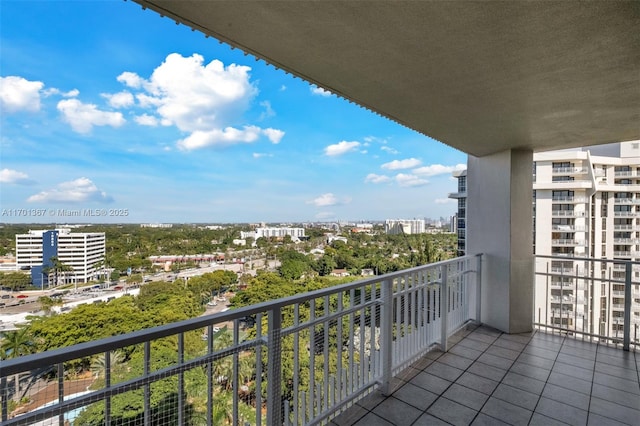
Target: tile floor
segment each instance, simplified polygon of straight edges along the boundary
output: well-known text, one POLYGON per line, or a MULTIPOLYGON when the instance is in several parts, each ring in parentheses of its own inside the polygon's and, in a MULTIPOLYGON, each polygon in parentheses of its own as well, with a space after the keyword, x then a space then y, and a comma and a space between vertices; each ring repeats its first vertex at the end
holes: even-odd
POLYGON ((425 425, 564 425, 640 425, 640 352, 625 352, 619 349, 538 331, 526 334, 510 335, 483 326, 462 331, 450 339, 449 353, 430 352, 394 379, 393 393, 386 398, 377 391, 369 395, 331 422, 332 426, 425 425))

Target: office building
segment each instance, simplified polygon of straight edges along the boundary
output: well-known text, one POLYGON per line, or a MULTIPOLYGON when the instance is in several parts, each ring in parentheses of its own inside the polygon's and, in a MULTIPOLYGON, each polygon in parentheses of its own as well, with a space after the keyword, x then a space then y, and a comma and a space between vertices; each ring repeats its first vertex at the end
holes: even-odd
POLYGON ((104 263, 105 255, 105 233, 73 233, 68 229, 57 229, 53 230, 30 230, 28 234, 16 234, 16 267, 20 270, 30 269, 33 284, 38 287, 74 282, 79 283, 86 282, 96 278, 104 263), (53 258, 57 258, 58 262, 70 269, 57 274, 58 283, 49 282, 49 276, 53 276, 46 271, 54 266, 53 258))
POLYGON ((386 219, 385 222, 385 232, 388 234, 417 234, 425 232, 425 219, 386 219))

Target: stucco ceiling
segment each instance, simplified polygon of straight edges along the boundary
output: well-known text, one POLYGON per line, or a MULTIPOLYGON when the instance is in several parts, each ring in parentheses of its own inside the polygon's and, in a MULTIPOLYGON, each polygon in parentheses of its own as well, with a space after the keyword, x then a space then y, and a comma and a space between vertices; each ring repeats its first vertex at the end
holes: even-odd
POLYGON ((480 156, 512 148, 530 148, 536 151, 640 139, 640 1, 456 2, 446 1, 246 1, 134 0, 143 6, 252 54, 282 69, 406 126, 467 153, 480 156))

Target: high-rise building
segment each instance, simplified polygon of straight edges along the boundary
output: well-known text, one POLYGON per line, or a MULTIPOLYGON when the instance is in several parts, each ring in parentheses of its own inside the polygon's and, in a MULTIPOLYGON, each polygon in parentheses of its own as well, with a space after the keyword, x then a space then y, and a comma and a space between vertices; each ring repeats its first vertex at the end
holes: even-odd
POLYGON ((241 231, 241 238, 243 239, 251 237, 256 240, 263 237, 266 238, 274 237, 275 238, 282 238, 286 236, 290 236, 295 239, 296 238, 305 238, 305 228, 277 227, 266 227, 262 226, 255 229, 255 231, 247 232, 241 231))
POLYGON ((457 229, 457 256, 464 256, 466 248, 466 216, 467 180, 466 182, 467 175, 467 171, 465 170, 453 172, 453 176, 457 179, 458 184, 458 188, 457 192, 449 194, 449 198, 456 199, 458 205, 456 231, 457 229))
MULTIPOLYGON (((553 321, 581 330, 591 330, 596 333, 613 335, 622 329, 622 318, 624 311, 625 264, 587 263, 578 259, 587 258, 627 261, 640 259, 640 141, 629 141, 574 150, 564 150, 535 153, 533 157, 533 188, 534 244, 533 251, 537 256, 552 256, 547 273, 536 275, 537 289, 547 289, 536 293, 535 312, 560 313, 553 321), (611 278, 611 285, 588 286, 574 275, 593 273, 611 278), (591 267, 603 268, 601 271, 587 271, 591 267), (594 316, 587 316, 582 313, 593 310, 594 316), (609 330, 601 330, 602 324, 608 324, 609 330), (595 308, 585 309, 586 304, 594 304, 595 308), (603 309, 596 307, 604 303, 603 309), (616 318, 620 318, 619 327, 616 318)), ((464 255, 466 237, 463 224, 466 211, 466 172, 456 172, 453 176, 458 178, 458 192, 448 196, 458 200, 458 255, 464 255)), ((634 302, 631 307, 634 318, 640 318, 640 303, 634 302)), ((633 280, 640 278, 640 270, 633 269, 633 280)))
POLYGON ((425 219, 399 219, 395 220, 391 219, 387 219, 385 222, 385 232, 388 234, 417 234, 425 232, 425 219))
POLYGON ((86 282, 95 278, 100 269, 103 265, 105 257, 105 233, 73 233, 68 229, 56 229, 54 230, 30 230, 28 234, 16 234, 16 268, 21 269, 30 269, 33 285, 44 288, 48 284, 56 285, 65 282, 86 282), (46 272, 47 268, 55 267, 53 258, 57 258, 58 263, 71 269, 57 275, 59 283, 48 283, 49 276, 46 272))

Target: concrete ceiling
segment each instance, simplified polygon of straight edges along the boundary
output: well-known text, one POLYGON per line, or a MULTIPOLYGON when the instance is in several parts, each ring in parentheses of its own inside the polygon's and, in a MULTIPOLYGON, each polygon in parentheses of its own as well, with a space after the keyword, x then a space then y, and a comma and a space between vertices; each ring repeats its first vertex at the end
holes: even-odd
POLYGON ((263 59, 267 62, 419 132, 472 155, 481 156, 512 148, 530 148, 536 151, 640 139, 640 1, 602 1, 586 2, 564 1, 531 2, 469 1, 246 1, 134 0, 139 4, 263 59))

